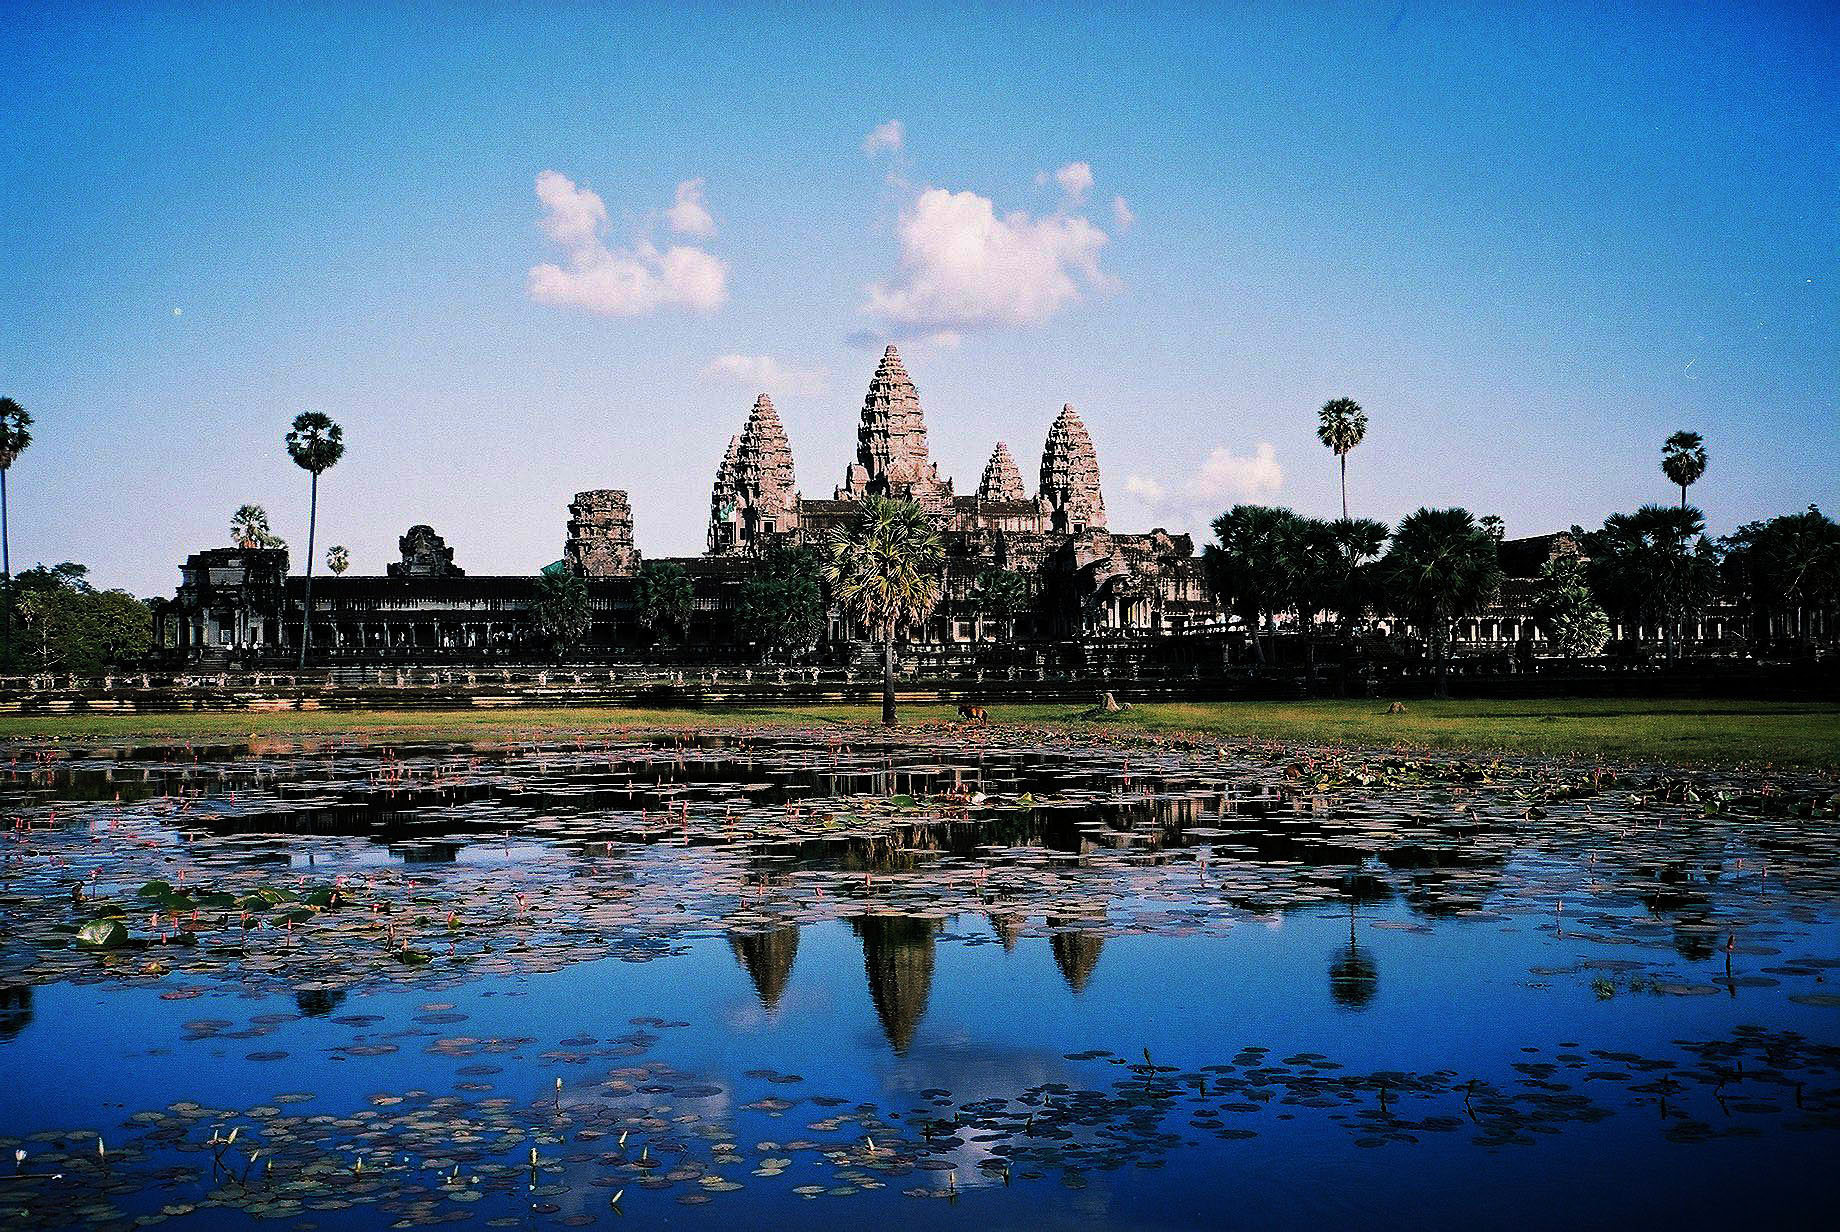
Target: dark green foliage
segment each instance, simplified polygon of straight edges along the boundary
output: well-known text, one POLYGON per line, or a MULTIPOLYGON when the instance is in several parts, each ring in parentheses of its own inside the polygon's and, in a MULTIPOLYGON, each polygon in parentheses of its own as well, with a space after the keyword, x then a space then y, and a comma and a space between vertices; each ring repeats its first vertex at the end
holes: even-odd
POLYGON ((66 561, 54 567, 37 566, 18 575, 13 582, 17 624, 15 641, 22 665, 37 670, 89 674, 136 661, 150 649, 153 628, 151 610, 137 598, 119 590, 98 591, 87 581, 87 567, 66 561))
POLYGON ((1006 637, 1013 636, 1015 618, 1032 608, 1035 598, 1035 585, 1028 575, 1010 569, 988 569, 979 575, 973 598, 976 609, 986 621, 994 623, 1006 637))
POLYGON ((539 634, 560 652, 579 643, 589 631, 591 617, 589 595, 585 581, 571 572, 543 572, 538 576, 535 595, 530 612, 532 622, 539 634))
POLYGON ((1584 535, 1582 546, 1590 560, 1588 575, 1593 590, 1606 610, 1631 625, 1661 624, 1672 647, 1680 620, 1701 609, 1714 593, 1718 575, 1717 549, 1703 534, 1704 522, 1698 510, 1650 504, 1631 513, 1611 515, 1600 530, 1584 535))
POLYGON ((1722 574, 1725 586, 1757 623, 1779 616, 1789 637, 1802 636, 1805 616, 1811 611, 1831 610, 1840 605, 1840 526, 1814 506, 1803 512, 1745 524, 1723 540, 1722 574))
POLYGON ((765 656, 779 655, 791 659, 810 650, 824 633, 826 615, 824 591, 817 552, 807 548, 792 548, 776 544, 757 559, 737 595, 736 624, 739 640, 757 645, 765 656))
POLYGON ((1256 637, 1260 629, 1269 625, 1276 614, 1291 607, 1296 588, 1294 551, 1304 519, 1286 508, 1241 504, 1216 517, 1212 525, 1217 540, 1204 553, 1204 564, 1211 587, 1253 631, 1255 652, 1263 659, 1264 652, 1256 637))
POLYGON ((1438 670, 1438 693, 1447 693, 1448 648, 1453 620, 1475 613, 1498 594, 1502 577, 1495 538, 1464 509, 1421 509, 1402 520, 1377 570, 1389 608, 1415 623, 1426 635, 1438 670))
POLYGON ((1549 638, 1553 648, 1568 659, 1595 656, 1602 648, 1610 634, 1609 620, 1589 587, 1585 564, 1577 556, 1555 556, 1542 566, 1533 600, 1534 616, 1549 638))
POLYGON ((1678 431, 1671 435, 1664 444, 1661 467, 1664 474, 1681 489, 1680 506, 1686 508, 1687 488, 1704 475, 1708 462, 1708 456, 1701 435, 1691 431, 1678 431))
POLYGON ((639 624, 657 640, 682 642, 687 639, 694 597, 692 583, 684 567, 668 562, 647 562, 641 566, 634 584, 634 602, 639 624))
POLYGON ((871 496, 863 502, 863 514, 854 528, 834 534, 827 546, 824 575, 834 597, 853 618, 880 636, 883 643, 883 723, 891 727, 895 722, 893 642, 901 629, 925 617, 939 598, 944 549, 936 529, 921 507, 913 501, 871 496))

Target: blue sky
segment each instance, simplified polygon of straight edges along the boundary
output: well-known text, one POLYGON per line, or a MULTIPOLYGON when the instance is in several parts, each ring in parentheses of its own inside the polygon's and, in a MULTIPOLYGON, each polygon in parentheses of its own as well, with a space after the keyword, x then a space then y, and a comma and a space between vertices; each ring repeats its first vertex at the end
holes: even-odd
POLYGON ((1334 459, 1313 440, 1315 408, 1343 394, 1365 405, 1372 427, 1349 465, 1353 511, 1392 520, 1422 504, 1461 504, 1533 534, 1672 495, 1657 466, 1659 442, 1677 427, 1704 433, 1713 461, 1694 495, 1715 529, 1813 503, 1840 507, 1840 20, 1830 6, 1432 6, 1372 6, 739 9, 433 6, 218 12, 207 6, 4 6, 0 26, 10 85, 0 101, 0 184, 8 274, 0 283, 0 388, 34 413, 36 442, 9 475, 14 564, 79 559, 105 584, 167 594, 186 552, 226 542, 230 511, 258 501, 298 551, 305 544, 306 484, 279 444, 293 414, 318 408, 344 423, 350 451, 322 485, 322 544, 348 544, 359 572, 380 572, 409 523, 433 523, 471 572, 530 572, 559 556, 568 496, 590 486, 628 488, 647 555, 700 552, 710 478, 757 391, 772 392, 793 442, 802 492, 827 497, 851 459, 860 398, 884 339, 898 341, 920 388, 938 461, 968 491, 1000 437, 1032 482, 1046 428, 1063 401, 1078 405, 1098 445, 1113 527, 1203 529, 1205 515, 1243 498, 1335 512, 1334 459), (865 140, 893 120, 901 140, 865 140))

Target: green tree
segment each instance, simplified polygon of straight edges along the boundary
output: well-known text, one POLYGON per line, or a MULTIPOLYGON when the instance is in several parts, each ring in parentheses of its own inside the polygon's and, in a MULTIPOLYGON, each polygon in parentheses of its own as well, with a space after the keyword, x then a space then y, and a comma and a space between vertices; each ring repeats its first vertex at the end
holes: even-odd
POLYGON ((350 568, 350 558, 348 549, 342 545, 332 545, 328 550, 326 557, 326 564, 329 571, 335 575, 341 575, 350 568))
POLYGON ((1391 529, 1377 520, 1342 518, 1328 524, 1337 553, 1337 577, 1330 606, 1339 614, 1345 636, 1351 636, 1354 624, 1365 609, 1380 598, 1375 566, 1383 554, 1391 529))
POLYGON ((939 534, 919 504, 908 500, 870 496, 863 502, 863 512, 855 527, 834 532, 827 545, 824 573, 834 598, 854 619, 881 636, 883 647, 883 725, 892 727, 896 720, 894 685, 894 643, 900 630, 924 618, 939 598, 944 554, 939 534))
POLYGON ((530 616, 537 631, 560 654, 580 643, 589 631, 591 620, 590 597, 586 583, 582 578, 563 570, 538 574, 530 616))
POLYGON ((152 639, 151 609, 135 597, 119 590, 98 591, 87 581, 87 568, 69 561, 53 567, 37 566, 18 576, 19 609, 28 637, 29 655, 38 669, 92 673, 114 664, 130 663, 146 654, 152 639))
POLYGON ((1283 546, 1284 568, 1289 578, 1290 603, 1298 618, 1300 633, 1304 639, 1307 663, 1313 668, 1316 660, 1315 626, 1318 613, 1336 608, 1341 595, 1344 578, 1344 560, 1333 523, 1298 515, 1287 528, 1283 546))
POLYGON ((1840 526, 1813 505, 1803 512, 1745 524, 1724 539, 1721 571, 1726 586, 1743 604, 1759 637, 1767 637, 1771 617, 1780 617, 1787 637, 1803 637, 1807 613, 1840 608, 1840 526))
POLYGON ((1687 509, 1687 489, 1704 475, 1707 467, 1708 457, 1701 434, 1688 431, 1677 431, 1668 438, 1663 446, 1661 467, 1665 475, 1680 488, 1680 509, 1687 509))
POLYGON ((759 645, 764 655, 781 654, 789 660, 811 649, 823 635, 826 615, 821 568, 816 551, 808 548, 786 546, 775 541, 753 562, 736 598, 736 631, 741 640, 759 645))
POLYGON ((1217 542, 1206 549, 1203 561, 1211 588, 1252 628, 1254 653, 1261 663, 1267 658, 1259 639, 1261 632, 1269 630, 1277 614, 1291 607, 1295 595, 1297 559, 1295 550, 1303 520, 1291 510, 1275 507, 1241 504, 1218 516, 1212 524, 1217 542))
POLYGON ((311 639, 313 561, 317 510, 317 487, 321 474, 339 461, 345 449, 341 427, 321 412, 303 412, 295 418, 285 440, 287 451, 295 464, 310 473, 310 514, 299 664, 305 668, 311 639))
POLYGON ((12 397, 0 397, 0 600, 5 605, 0 611, 0 659, 7 657, 10 649, 6 642, 13 617, 13 590, 10 566, 10 536, 7 519, 7 478, 11 466, 32 441, 30 429, 33 422, 31 415, 12 397))
POLYGON ((1028 576, 1015 570, 994 568, 981 571, 972 597, 976 610, 984 620, 995 622, 1005 640, 1014 640, 1016 618, 1031 607, 1034 601, 1034 586, 1028 576))
POLYGON ((1596 655, 1602 650, 1610 635, 1609 619, 1590 588, 1584 562, 1574 555, 1559 555, 1548 559, 1541 567, 1534 592, 1532 607, 1535 619, 1546 632, 1552 646, 1569 661, 1596 655))
POLYGON ((656 561, 643 563, 635 579, 634 602, 640 625, 658 639, 682 642, 688 638, 694 595, 691 579, 682 566, 670 562, 656 561))
POLYGON ((1415 623, 1425 634, 1436 668, 1437 696, 1448 696, 1449 645, 1453 622, 1478 611, 1498 593, 1502 576, 1495 539, 1464 508, 1420 509, 1402 520, 1378 569, 1391 609, 1415 623))
POLYGON ((261 505, 243 504, 234 512, 231 522, 232 545, 242 549, 268 549, 285 547, 285 543, 271 531, 268 515, 261 505))
POLYGON ((1367 419, 1361 407, 1350 398, 1337 398, 1325 404, 1320 411, 1317 434, 1321 443, 1335 454, 1339 462, 1343 519, 1348 517, 1346 485, 1346 459, 1348 454, 1363 441, 1367 427, 1367 419))
POLYGON ((1716 587, 1718 568, 1716 547, 1703 535, 1704 521, 1697 509, 1648 504, 1631 513, 1610 515, 1600 530, 1585 534, 1582 545, 1589 559, 1588 577, 1602 605, 1630 625, 1661 624, 1671 658, 1678 654, 1678 622, 1703 606, 1716 587))

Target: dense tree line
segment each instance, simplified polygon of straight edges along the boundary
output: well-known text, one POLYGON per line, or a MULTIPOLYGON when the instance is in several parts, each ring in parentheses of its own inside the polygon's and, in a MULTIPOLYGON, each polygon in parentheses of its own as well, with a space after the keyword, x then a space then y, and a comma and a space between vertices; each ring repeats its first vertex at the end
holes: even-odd
POLYGON ((149 650, 154 626, 148 605, 121 590, 97 590, 88 580, 86 566, 66 561, 56 566, 39 565, 18 574, 11 582, 12 626, 8 640, 10 669, 91 674, 113 667, 136 664, 149 650))

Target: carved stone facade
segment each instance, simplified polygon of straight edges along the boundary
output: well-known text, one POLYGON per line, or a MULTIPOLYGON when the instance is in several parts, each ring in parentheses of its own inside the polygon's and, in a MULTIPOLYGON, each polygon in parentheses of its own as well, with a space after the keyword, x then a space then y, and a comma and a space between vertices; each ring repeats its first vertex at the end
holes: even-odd
POLYGON ((1096 453, 1088 431, 1071 404, 1065 404, 1050 429, 1042 458, 1040 480, 1040 498, 1047 510, 1052 531, 1077 534, 1087 530, 1103 530, 1107 524, 1096 453))
POLYGON ((640 555, 634 546, 632 513, 625 491, 601 489, 577 493, 570 505, 563 561, 570 572, 585 578, 623 577, 636 573, 640 564, 640 555))
POLYGON ((977 494, 978 498, 983 501, 1021 502, 1027 499, 1020 472, 1004 443, 999 440, 984 471, 977 494))
POLYGON ((769 537, 797 532, 800 503, 790 445, 769 395, 758 396, 741 435, 732 439, 712 491, 712 515, 707 537, 710 553, 746 552, 769 537))
POLYGON ((422 578, 464 577, 464 571, 453 564, 454 550, 429 525, 419 524, 410 528, 399 540, 400 561, 387 564, 387 575, 393 577, 422 578))
POLYGON ((951 481, 941 479, 929 454, 926 427, 916 388, 906 371, 895 346, 887 346, 865 397, 858 429, 858 460, 848 468, 844 484, 835 491, 838 500, 878 495, 902 496, 927 504, 952 497, 951 481))

